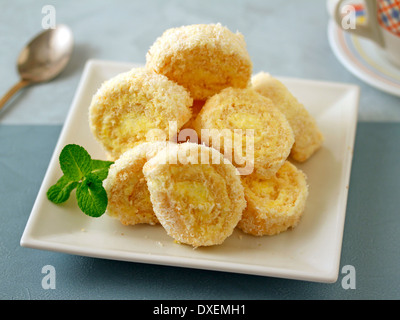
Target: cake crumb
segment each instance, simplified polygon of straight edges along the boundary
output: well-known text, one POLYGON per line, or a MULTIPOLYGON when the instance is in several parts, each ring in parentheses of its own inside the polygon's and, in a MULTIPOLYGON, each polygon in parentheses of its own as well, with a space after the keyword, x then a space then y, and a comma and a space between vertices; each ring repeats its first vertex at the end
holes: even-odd
POLYGON ((162 242, 158 241, 157 240, 157 245, 160 247, 164 247, 164 244, 162 242))

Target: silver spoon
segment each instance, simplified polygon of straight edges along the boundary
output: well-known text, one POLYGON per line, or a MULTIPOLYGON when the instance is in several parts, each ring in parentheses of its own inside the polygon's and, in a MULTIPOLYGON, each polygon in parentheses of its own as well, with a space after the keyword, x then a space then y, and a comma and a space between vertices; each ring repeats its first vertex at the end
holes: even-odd
POLYGON ((73 50, 73 38, 71 30, 66 25, 59 25, 54 29, 48 29, 39 34, 26 45, 21 52, 18 58, 17 63, 18 70, 20 77, 20 81, 11 88, 0 100, 0 109, 4 106, 7 101, 19 90, 29 85, 47 81, 52 79, 58 75, 66 66, 69 60, 73 50))

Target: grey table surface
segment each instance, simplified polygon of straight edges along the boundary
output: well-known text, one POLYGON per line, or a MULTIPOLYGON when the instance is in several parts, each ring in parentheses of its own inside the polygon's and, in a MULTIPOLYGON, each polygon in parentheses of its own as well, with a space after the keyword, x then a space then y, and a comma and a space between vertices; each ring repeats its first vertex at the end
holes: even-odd
POLYGON ((68 24, 74 33, 75 47, 72 59, 64 73, 53 81, 28 88, 14 97, 0 113, 0 299, 400 299, 399 252, 398 244, 400 239, 399 225, 400 153, 400 98, 380 91, 366 84, 347 71, 333 54, 327 38, 327 25, 329 18, 324 0, 282 1, 259 0, 167 1, 161 0, 131 1, 86 0, 82 1, 0 0, 0 92, 6 92, 18 79, 15 64, 19 52, 28 39, 42 29, 43 6, 52 5, 55 10, 57 23, 68 24), (84 257, 19 247, 19 242, 80 79, 87 59, 99 59, 144 64, 146 52, 155 39, 167 28, 196 23, 212 23, 219 22, 232 30, 241 32, 245 37, 255 72, 263 70, 274 75, 357 84, 361 89, 357 132, 340 266, 353 265, 357 273, 356 289, 345 289, 342 283, 344 275, 340 274, 337 283, 329 284, 201 270, 123 262, 84 257), (57 272, 57 287, 53 290, 45 290, 41 284, 43 278, 42 269, 46 265, 53 265, 57 272))

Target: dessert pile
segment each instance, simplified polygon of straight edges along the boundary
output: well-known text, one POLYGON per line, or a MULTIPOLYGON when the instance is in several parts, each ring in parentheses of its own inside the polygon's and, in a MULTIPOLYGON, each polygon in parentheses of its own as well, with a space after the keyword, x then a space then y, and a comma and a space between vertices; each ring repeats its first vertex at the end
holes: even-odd
POLYGON ((282 82, 265 72, 260 72, 252 76, 252 63, 242 34, 233 32, 219 24, 199 24, 167 29, 151 46, 146 56, 146 65, 118 75, 102 84, 93 97, 89 110, 89 123, 91 131, 113 163, 103 184, 108 196, 107 214, 120 220, 124 225, 147 224, 161 224, 169 235, 177 242, 195 247, 222 244, 236 228, 255 236, 274 235, 296 226, 304 211, 308 194, 308 188, 305 175, 294 163, 307 161, 322 145, 323 137, 314 119, 282 82), (171 126, 176 131, 171 135, 171 126))

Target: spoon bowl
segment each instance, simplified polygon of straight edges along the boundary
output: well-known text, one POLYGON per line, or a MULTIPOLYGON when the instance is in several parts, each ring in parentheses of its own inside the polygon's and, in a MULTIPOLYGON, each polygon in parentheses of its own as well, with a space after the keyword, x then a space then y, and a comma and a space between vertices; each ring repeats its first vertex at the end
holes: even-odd
POLYGON ((19 90, 28 85, 48 81, 54 78, 64 70, 70 59, 73 49, 73 38, 71 30, 66 25, 59 25, 52 29, 48 29, 39 34, 28 43, 22 50, 17 60, 18 72, 20 76, 20 81, 11 88, 0 101, 0 108, 19 90))

